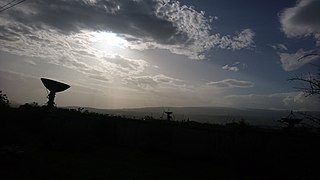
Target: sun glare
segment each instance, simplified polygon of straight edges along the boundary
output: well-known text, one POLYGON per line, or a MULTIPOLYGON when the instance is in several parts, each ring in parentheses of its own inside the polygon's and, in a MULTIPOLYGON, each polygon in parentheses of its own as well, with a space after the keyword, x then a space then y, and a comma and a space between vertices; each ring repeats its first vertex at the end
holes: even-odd
POLYGON ((104 46, 111 46, 120 48, 124 48, 128 47, 128 41, 120 37, 116 34, 111 32, 95 32, 92 38, 91 39, 92 42, 98 43, 104 46))

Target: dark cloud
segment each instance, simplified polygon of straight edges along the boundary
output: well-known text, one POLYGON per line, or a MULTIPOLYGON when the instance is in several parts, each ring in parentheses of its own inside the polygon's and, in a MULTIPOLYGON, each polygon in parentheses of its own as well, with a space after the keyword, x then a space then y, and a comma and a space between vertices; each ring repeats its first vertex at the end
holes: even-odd
MULTIPOLYGON (((314 38, 317 46, 320 46, 320 0, 298 0, 294 7, 284 9, 280 16, 281 30, 289 37, 301 37, 310 36, 314 38)), ((278 53, 282 66, 285 71, 290 71, 298 69, 303 66, 303 65, 319 59, 319 56, 310 56, 306 57, 303 61, 299 61, 300 58, 308 54, 318 54, 318 48, 309 50, 305 50, 304 48, 301 48, 295 52, 285 52, 290 50, 283 44, 279 44, 271 47, 278 51, 278 53)))
POLYGON ((305 1, 305 4, 301 7, 296 9, 296 13, 295 14, 291 19, 292 23, 298 24, 305 25, 314 30, 319 31, 320 27, 320 1, 316 0, 308 0, 310 1, 305 1))
POLYGON ((289 36, 298 36, 315 35, 316 39, 320 39, 319 32, 320 34, 320 1, 318 0, 301 0, 297 2, 297 3, 294 7, 285 9, 281 15, 280 16, 280 21, 282 26, 282 30, 289 36))
POLYGON ((0 20, 6 23, 0 23, 3 33, 11 33, 2 37, 8 40, 16 40, 16 35, 12 32, 18 32, 25 35, 37 31, 54 31, 64 35, 71 35, 84 32, 93 31, 111 31, 118 34, 119 37, 126 38, 131 44, 130 48, 143 50, 155 48, 166 49, 173 53, 185 55, 193 59, 204 59, 203 52, 213 48, 234 49, 252 48, 254 33, 251 29, 245 29, 234 36, 215 34, 211 34, 210 17, 206 17, 203 11, 198 12, 191 7, 186 6, 175 0, 150 0, 146 1, 134 0, 57 0, 53 1, 47 0, 34 0, 23 3, 17 7, 5 12, 0 20), (9 26, 12 28, 10 32, 3 30, 9 26), (14 29, 14 27, 20 28, 20 26, 27 29, 14 29))
POLYGON ((9 16, 19 22, 38 28, 44 28, 43 24, 59 30, 61 32, 66 34, 78 32, 82 30, 109 31, 131 35, 139 37, 149 37, 162 43, 167 43, 171 41, 167 40, 177 32, 176 27, 173 26, 171 22, 160 18, 154 13, 155 1, 136 1, 124 0, 114 1, 110 0, 104 1, 77 1, 71 0, 67 1, 61 0, 57 0, 53 1, 49 0, 33 0, 25 3, 23 9, 21 8, 15 10, 9 11, 9 16))

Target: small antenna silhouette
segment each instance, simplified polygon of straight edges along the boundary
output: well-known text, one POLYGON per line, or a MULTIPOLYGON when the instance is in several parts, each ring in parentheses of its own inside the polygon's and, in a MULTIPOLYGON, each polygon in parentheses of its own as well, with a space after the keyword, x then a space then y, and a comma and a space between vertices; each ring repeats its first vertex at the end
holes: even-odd
POLYGON ((70 88, 70 85, 64 83, 49 79, 45 78, 41 78, 41 80, 43 84, 50 92, 47 97, 48 99, 47 106, 51 108, 55 107, 54 98, 55 98, 55 94, 59 92, 65 91, 66 89, 70 88))
POLYGON ((169 107, 168 110, 163 112, 162 116, 161 117, 162 120, 165 113, 166 115, 166 120, 169 121, 174 118, 173 117, 172 114, 173 116, 173 112, 169 110, 169 107))
POLYGON ((298 124, 303 120, 299 118, 297 118, 294 114, 292 110, 291 110, 290 114, 286 117, 284 118, 280 118, 282 119, 278 121, 282 122, 287 123, 289 128, 293 128, 296 127, 294 126, 298 124))

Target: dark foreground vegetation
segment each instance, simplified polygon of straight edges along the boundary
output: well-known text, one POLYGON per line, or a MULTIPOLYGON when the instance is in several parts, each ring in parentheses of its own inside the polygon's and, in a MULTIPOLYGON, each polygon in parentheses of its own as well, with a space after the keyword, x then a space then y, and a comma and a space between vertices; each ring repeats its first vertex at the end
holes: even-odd
POLYGON ((54 180, 73 179, 124 179, 128 180, 141 179, 200 179, 305 179, 320 179, 319 165, 320 159, 319 134, 302 129, 282 129, 278 130, 264 129, 250 126, 244 122, 225 125, 212 125, 193 122, 172 122, 149 119, 150 120, 135 120, 109 115, 105 115, 78 110, 56 109, 50 109, 33 105, 24 105, 17 108, 1 107, 0 142, 0 179, 50 179, 54 180))

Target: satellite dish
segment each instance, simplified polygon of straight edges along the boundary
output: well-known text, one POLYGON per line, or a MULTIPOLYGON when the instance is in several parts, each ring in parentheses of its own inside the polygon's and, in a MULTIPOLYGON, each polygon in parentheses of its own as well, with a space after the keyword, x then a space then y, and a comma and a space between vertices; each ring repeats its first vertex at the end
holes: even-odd
POLYGON ((168 122, 169 121, 172 119, 172 116, 171 116, 173 112, 169 111, 165 111, 167 112, 163 112, 166 114, 168 122))
POLYGON ((50 92, 47 97, 49 99, 47 103, 47 106, 50 107, 54 107, 54 101, 55 95, 57 92, 61 92, 66 90, 66 89, 70 88, 70 85, 64 83, 49 79, 45 78, 41 78, 41 80, 43 84, 50 92))
POLYGON ((167 111, 163 111, 163 113, 161 117, 162 120, 165 113, 166 115, 166 120, 169 121, 174 118, 172 117, 173 113, 172 111, 169 111, 169 107, 167 111))
POLYGON ((297 118, 294 114, 292 110, 289 115, 287 117, 283 118, 282 118, 278 121, 283 122, 288 124, 288 127, 292 128, 296 126, 295 125, 299 124, 302 120, 303 119, 297 118))

